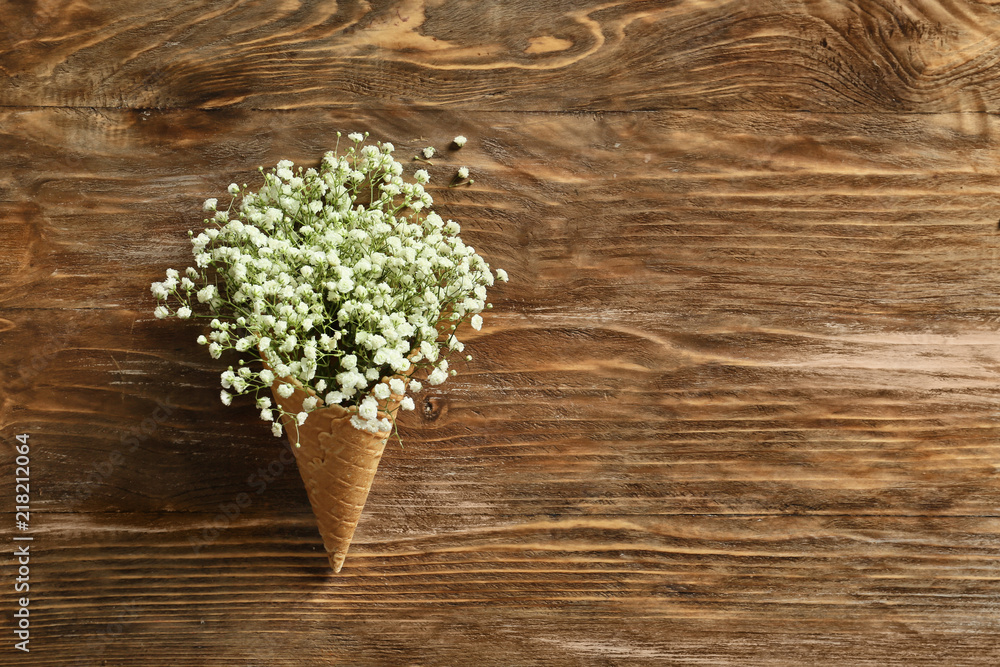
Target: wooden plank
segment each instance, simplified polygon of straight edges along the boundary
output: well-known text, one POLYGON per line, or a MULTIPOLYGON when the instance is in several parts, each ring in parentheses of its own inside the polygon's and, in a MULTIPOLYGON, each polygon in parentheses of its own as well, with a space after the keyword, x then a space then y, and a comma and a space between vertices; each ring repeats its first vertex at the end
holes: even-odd
POLYGON ((369 112, 318 110, 295 112, 89 112, 74 110, 4 111, 0 147, 7 156, 0 178, 6 210, 0 233, 19 249, 2 265, 0 301, 6 307, 148 307, 145 283, 160 276, 163 267, 190 262, 185 232, 201 223, 200 201, 223 192, 229 181, 253 182, 257 167, 285 158, 312 165, 334 143, 336 130, 369 129, 378 137, 394 140, 404 160, 425 145, 445 146, 458 132, 474 138, 474 144, 458 152, 442 151, 431 169, 433 190, 443 211, 463 223, 475 246, 500 265, 532 281, 518 290, 516 303, 536 313, 628 311, 630 318, 661 307, 663 317, 752 318, 773 311, 768 323, 789 325, 802 318, 851 325, 871 316, 902 326, 931 307, 943 311, 921 319, 916 328, 962 326, 966 317, 982 323, 997 315, 986 265, 996 259, 998 124, 993 117, 956 114, 925 117, 698 113, 588 116, 369 112), (445 188, 461 164, 470 166, 478 182, 470 189, 445 188))
MULTIPOLYGON (((990 334, 830 334, 822 338, 749 330, 725 335, 704 331, 641 337, 616 323, 560 325, 551 317, 527 327, 511 315, 495 317, 470 344, 475 358, 456 379, 420 395, 421 410, 399 421, 405 447, 390 446, 365 512, 407 517, 406 531, 427 531, 511 521, 541 512, 562 516, 634 516, 699 513, 721 514, 994 515, 1000 495, 997 479, 996 342, 990 334)), ((38 511, 219 511, 242 493, 275 512, 308 508, 302 486, 281 445, 258 420, 249 399, 228 410, 218 402, 218 367, 195 342, 195 328, 175 328, 135 312, 89 311, 76 333, 57 311, 22 311, 4 336, 14 350, 40 350, 25 360, 6 355, 2 368, 7 390, 0 418, 6 438, 26 431, 37 445, 32 468, 47 492, 35 500, 38 511)), ((13 492, 12 458, 1 465, 0 492, 13 492)))
MULTIPOLYGON (((998 659, 996 601, 1000 588, 996 564, 1000 525, 996 518, 736 517, 527 518, 510 527, 486 526, 413 538, 397 535, 398 517, 382 516, 366 523, 341 576, 327 575, 325 558, 308 516, 246 516, 224 527, 216 541, 195 552, 189 542, 213 522, 202 514, 46 514, 32 544, 33 639, 30 664, 199 665, 405 664, 570 665, 637 664, 800 665, 821 654, 829 665, 986 665, 998 659)), ((22 665, 19 655, 3 650, 0 665, 22 665)))
POLYGON ((159 108, 212 108, 236 106, 264 109, 324 107, 367 108, 435 107, 468 110, 653 110, 672 109, 936 112, 997 112, 1000 89, 993 73, 1000 55, 1000 17, 992 3, 933 0, 861 0, 857 2, 782 0, 707 2, 703 0, 583 0, 567 3, 436 0, 392 0, 384 2, 229 3, 218 0, 147 0, 129 3, 90 1, 39 5, 16 3, 5 9, 5 29, 0 42, 0 105, 159 108))

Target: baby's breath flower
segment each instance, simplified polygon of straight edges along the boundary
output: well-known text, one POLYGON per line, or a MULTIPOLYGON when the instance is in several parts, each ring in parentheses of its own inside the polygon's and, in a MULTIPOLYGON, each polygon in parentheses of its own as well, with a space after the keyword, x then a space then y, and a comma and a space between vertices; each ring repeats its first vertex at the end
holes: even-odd
POLYGON ((227 406, 231 404, 232 400, 232 395, 228 392, 223 389, 220 393, 220 397, 223 404, 227 406))
MULTIPOLYGON (((191 318, 195 308, 211 319, 210 332, 197 338, 217 360, 227 349, 264 360, 268 367, 258 370, 241 359, 239 370, 222 373, 224 403, 235 395, 274 389, 283 400, 292 397, 298 384, 316 393, 291 413, 265 396, 256 399, 261 419, 272 422, 272 432, 279 437, 284 430, 275 413, 301 424, 321 402, 353 409, 352 425, 373 434, 392 430, 391 417, 379 412, 391 396, 403 410, 415 409, 410 394, 424 389, 414 374, 437 386, 451 374, 446 357, 466 347, 456 334, 465 321, 480 330, 487 289, 494 282, 494 270, 459 238, 460 226, 432 211, 433 198, 425 189, 431 174, 420 168, 407 183, 402 164, 393 158, 394 147, 387 143, 366 145, 367 134, 349 133, 350 144, 343 153, 328 152, 316 168, 302 169, 285 159, 261 175, 264 181, 256 192, 232 183, 227 190, 233 201, 219 209, 218 199, 205 200, 204 209, 211 215, 202 233, 189 232, 195 263, 183 275, 171 268, 163 281, 151 284, 156 317, 191 318)), ((436 152, 428 146, 415 159, 430 160, 436 152)), ((460 167, 457 177, 467 179, 469 167, 460 167)), ((498 268, 495 280, 507 281, 507 274, 498 268)), ((459 135, 453 144, 460 148, 467 140, 459 135)))
POLYGON ((467 139, 464 135, 460 135, 453 138, 453 143, 459 148, 463 147, 467 143, 467 139))
POLYGON ((197 298, 200 303, 205 303, 210 301, 216 295, 217 291, 216 286, 211 284, 206 286, 197 292, 197 298))

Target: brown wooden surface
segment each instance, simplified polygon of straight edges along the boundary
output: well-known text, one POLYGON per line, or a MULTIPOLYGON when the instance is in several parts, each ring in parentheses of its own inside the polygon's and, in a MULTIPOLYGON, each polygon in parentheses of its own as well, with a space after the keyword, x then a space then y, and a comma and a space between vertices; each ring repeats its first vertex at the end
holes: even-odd
POLYGON ((1000 155, 998 6, 971 2, 596 2, 102 3, 12 3, 0 13, 0 410, 3 565, 0 665, 861 665, 994 665, 1000 663, 1000 350, 997 281, 1000 155), (298 472, 247 402, 226 409, 217 401, 219 366, 195 342, 199 327, 153 319, 149 282, 190 262, 186 232, 201 223, 200 202, 282 158, 314 163, 339 131, 360 129, 395 143, 402 157, 465 133, 470 143, 459 152, 442 151, 430 169, 437 208, 462 224, 464 239, 512 279, 490 292, 495 308, 467 341, 474 360, 446 384, 427 390, 399 426, 406 445, 388 447, 344 570, 331 575, 298 472), (13 435, 32 434, 32 653, 13 649, 13 435), (475 186, 444 188, 460 164, 472 168, 475 186))

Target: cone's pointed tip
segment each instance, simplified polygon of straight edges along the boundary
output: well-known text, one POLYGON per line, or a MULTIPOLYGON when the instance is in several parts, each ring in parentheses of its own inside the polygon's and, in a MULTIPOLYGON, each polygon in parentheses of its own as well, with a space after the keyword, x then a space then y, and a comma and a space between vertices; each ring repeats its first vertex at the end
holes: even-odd
POLYGON ((330 554, 330 559, 331 565, 335 573, 339 573, 343 566, 344 562, 346 558, 346 549, 345 551, 332 554, 330 554))

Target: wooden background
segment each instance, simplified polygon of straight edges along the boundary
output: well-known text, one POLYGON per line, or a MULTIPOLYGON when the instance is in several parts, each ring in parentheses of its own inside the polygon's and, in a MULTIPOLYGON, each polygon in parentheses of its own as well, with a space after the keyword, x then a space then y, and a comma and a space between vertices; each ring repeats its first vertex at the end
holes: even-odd
POLYGON ((1000 663, 1000 279, 1000 4, 983 0, 610 0, 374 0, 366 2, 230 0, 11 0, 0 3, 0 491, 3 527, 0 665, 257 666, 328 665, 995 665, 1000 663), (331 575, 300 478, 249 404, 224 409, 217 400, 219 368, 195 342, 199 327, 153 319, 149 283, 190 262, 187 231, 201 223, 200 202, 283 158, 314 164, 338 131, 367 130, 407 155, 465 133, 470 144, 434 160, 432 188, 440 212, 461 222, 466 240, 512 280, 490 292, 495 309, 468 342, 475 359, 400 421, 405 448, 389 446, 343 573, 331 575), (31 434, 31 654, 13 649, 13 437, 31 434), (470 188, 443 187, 459 165, 469 165, 477 182, 470 188))

